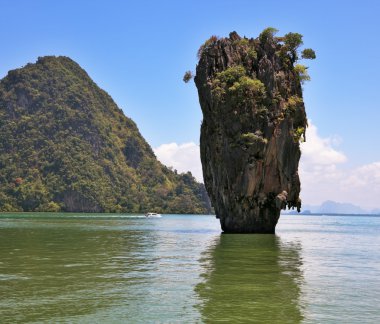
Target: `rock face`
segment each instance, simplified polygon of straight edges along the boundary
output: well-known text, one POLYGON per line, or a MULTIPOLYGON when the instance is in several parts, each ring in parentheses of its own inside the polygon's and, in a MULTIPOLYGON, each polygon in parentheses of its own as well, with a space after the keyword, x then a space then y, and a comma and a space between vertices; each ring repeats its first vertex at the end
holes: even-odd
POLYGON ((82 212, 124 212, 143 213, 149 211, 155 211, 163 213, 210 213, 210 205, 204 185, 196 182, 191 173, 179 174, 161 164, 156 158, 151 148, 141 135, 135 123, 123 113, 108 94, 97 86, 80 66, 68 57, 40 57, 35 64, 29 64, 22 68, 11 71, 0 82, 0 211, 59 211, 82 212))
POLYGON ((234 31, 229 38, 210 38, 200 49, 195 81, 203 114, 200 142, 204 181, 211 200, 224 232, 241 233, 274 233, 281 209, 288 207, 300 209, 301 203, 299 198, 300 184, 298 173, 298 165, 300 157, 299 140, 304 139, 307 122, 302 96, 301 80, 304 76, 302 68, 294 66, 296 54, 278 38, 268 35, 261 35, 256 39, 242 38, 234 31))

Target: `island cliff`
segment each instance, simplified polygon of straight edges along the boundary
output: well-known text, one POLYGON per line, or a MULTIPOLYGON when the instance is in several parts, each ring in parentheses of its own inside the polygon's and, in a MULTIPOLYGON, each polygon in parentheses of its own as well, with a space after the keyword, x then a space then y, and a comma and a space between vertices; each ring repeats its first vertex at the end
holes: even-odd
MULTIPOLYGON (((243 38, 233 31, 228 38, 211 37, 199 50, 199 62, 196 69, 195 83, 197 87, 203 116, 200 143, 204 182, 224 232, 245 233, 274 233, 281 209, 288 207, 300 209, 300 182, 298 174, 298 164, 301 155, 299 141, 304 140, 307 121, 303 100, 301 83, 309 79, 305 65, 295 64, 298 59, 298 48, 302 43, 302 34, 290 33, 281 38, 274 36, 276 29, 266 28, 257 39, 243 38)), ((316 58, 313 49, 305 49, 302 53, 302 58, 316 58)))
POLYGON ((0 211, 58 211, 81 212, 122 212, 143 213, 149 211, 165 213, 211 213, 208 197, 203 184, 197 183, 190 173, 179 174, 163 165, 157 160, 151 148, 141 135, 135 123, 123 113, 108 94, 97 86, 80 66, 68 57, 60 57, 49 56, 39 58, 35 64, 28 64, 22 68, 10 71, 7 76, 0 81, 0 211))

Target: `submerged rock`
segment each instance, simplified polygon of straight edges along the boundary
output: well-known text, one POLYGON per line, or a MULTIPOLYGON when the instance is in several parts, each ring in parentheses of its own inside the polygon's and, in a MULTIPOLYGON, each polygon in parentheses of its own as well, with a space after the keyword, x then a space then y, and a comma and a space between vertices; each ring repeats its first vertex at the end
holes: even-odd
POLYGON ((290 33, 283 38, 274 38, 274 29, 268 28, 256 39, 241 38, 236 32, 231 33, 229 38, 211 37, 199 50, 199 61, 196 71, 195 81, 203 114, 200 143, 201 149, 201 158, 205 185, 224 232, 247 233, 274 233, 281 209, 294 208, 300 209, 300 182, 298 172, 298 165, 301 153, 299 142, 304 139, 307 120, 302 95, 301 81, 308 79, 305 66, 295 64, 298 58, 297 49, 302 42, 302 35, 290 33))

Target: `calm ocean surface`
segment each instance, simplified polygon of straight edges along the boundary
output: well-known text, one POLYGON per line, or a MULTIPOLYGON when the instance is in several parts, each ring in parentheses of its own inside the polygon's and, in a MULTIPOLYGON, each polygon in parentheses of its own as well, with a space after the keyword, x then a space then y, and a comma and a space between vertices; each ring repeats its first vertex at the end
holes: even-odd
POLYGON ((165 215, 158 219, 123 215, 42 214, 0 214, 0 323, 205 323, 380 323, 380 218, 359 216, 281 216, 276 235, 221 235, 218 221, 212 216, 165 215))

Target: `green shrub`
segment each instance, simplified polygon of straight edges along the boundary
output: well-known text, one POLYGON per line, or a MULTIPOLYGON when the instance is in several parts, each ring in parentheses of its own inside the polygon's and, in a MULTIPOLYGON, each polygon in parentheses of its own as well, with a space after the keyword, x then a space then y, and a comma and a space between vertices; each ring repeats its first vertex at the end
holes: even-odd
MULTIPOLYGON (((277 50, 277 54, 281 57, 283 62, 285 66, 289 67, 293 63, 294 63, 299 59, 298 54, 298 49, 303 43, 302 38, 304 37, 298 33, 293 33, 291 32, 278 39, 284 42, 284 45, 277 50)), ((306 48, 301 53, 301 57, 304 59, 315 59, 316 57, 314 50, 310 48, 306 48)))
POLYGON ((21 211, 23 210, 18 207, 7 203, 5 203, 1 206, 0 207, 0 212, 14 212, 21 211))
POLYGON ((246 38, 241 38, 241 39, 234 41, 233 44, 235 45, 244 47, 245 46, 249 46, 249 40, 246 38))
POLYGON ((294 95, 290 97, 289 97, 287 101, 287 105, 293 107, 298 106, 303 103, 303 99, 297 96, 298 95, 294 95))
POLYGON ((302 37, 303 37, 301 34, 297 33, 289 33, 284 36, 283 41, 284 39, 284 47, 289 55, 290 55, 290 59, 293 63, 297 61, 298 59, 298 54, 297 49, 298 51, 299 46, 303 44, 302 37))
POLYGON ((248 57, 252 59, 252 60, 256 60, 257 58, 257 52, 253 49, 249 49, 247 53, 248 57))
POLYGON ((298 127, 297 129, 293 131, 293 138, 295 142, 304 141, 305 128, 303 127, 298 127))
POLYGON ((260 80, 256 79, 252 79, 246 76, 243 76, 228 89, 231 93, 242 99, 249 98, 263 99, 264 98, 266 94, 266 90, 264 85, 260 80))
POLYGON ((257 60, 257 52, 255 51, 254 44, 249 42, 251 41, 247 38, 242 38, 238 40, 236 40, 232 43, 236 46, 240 47, 246 52, 248 57, 255 60, 256 58, 257 60))
POLYGON ((190 71, 186 71, 184 75, 183 80, 186 84, 187 83, 193 78, 193 73, 190 71))
POLYGON ((301 57, 304 59, 315 59, 316 57, 315 51, 313 49, 309 48, 302 50, 301 57))
POLYGON ((216 79, 220 80, 221 83, 225 83, 227 86, 231 86, 233 83, 237 81, 242 77, 246 75, 246 71, 244 67, 240 65, 236 65, 238 66, 232 66, 223 71, 216 74, 216 79))
POLYGON ((246 145, 251 145, 261 143, 265 144, 268 142, 267 139, 264 138, 260 135, 262 134, 257 134, 250 132, 242 134, 241 134, 240 138, 242 142, 246 145))
POLYGON ((274 36, 278 31, 277 29, 272 27, 267 27, 269 28, 264 29, 259 36, 259 39, 261 44, 265 44, 268 40, 273 40, 274 36))
POLYGON ((289 97, 286 103, 284 108, 287 112, 291 113, 295 112, 298 107, 303 103, 303 99, 295 95, 294 95, 290 97, 289 97))
POLYGON ((294 70, 297 74, 301 82, 302 83, 303 83, 310 80, 310 77, 307 71, 308 67, 305 66, 300 64, 296 64, 298 65, 294 66, 294 70))
POLYGON ((60 205, 52 201, 51 201, 47 203, 39 206, 36 210, 36 211, 49 212, 59 212, 61 209, 60 205))
MULTIPOLYGON (((213 86, 211 91, 214 97, 218 100, 222 100, 224 96, 226 93, 225 89, 221 86, 219 84, 221 83, 216 82, 212 84, 214 85, 213 86)), ((215 80, 218 81, 220 80, 215 80)))
POLYGON ((212 93, 216 98, 218 100, 222 100, 225 94, 226 94, 226 90, 230 87, 243 76, 246 74, 245 68, 243 66, 239 65, 238 66, 234 66, 230 67, 222 72, 216 73, 215 77, 212 82, 211 87, 212 85, 212 93))
POLYGON ((224 71, 217 73, 212 83, 212 93, 218 100, 222 99, 228 92, 232 97, 239 102, 245 102, 253 99, 258 100, 265 98, 266 94, 266 90, 264 84, 260 80, 251 78, 246 75, 246 71, 244 67, 240 65, 230 67, 224 71))
POLYGON ((302 35, 298 33, 293 33, 291 32, 284 35, 284 43, 287 48, 291 51, 296 51, 303 43, 302 39, 303 37, 302 35))

